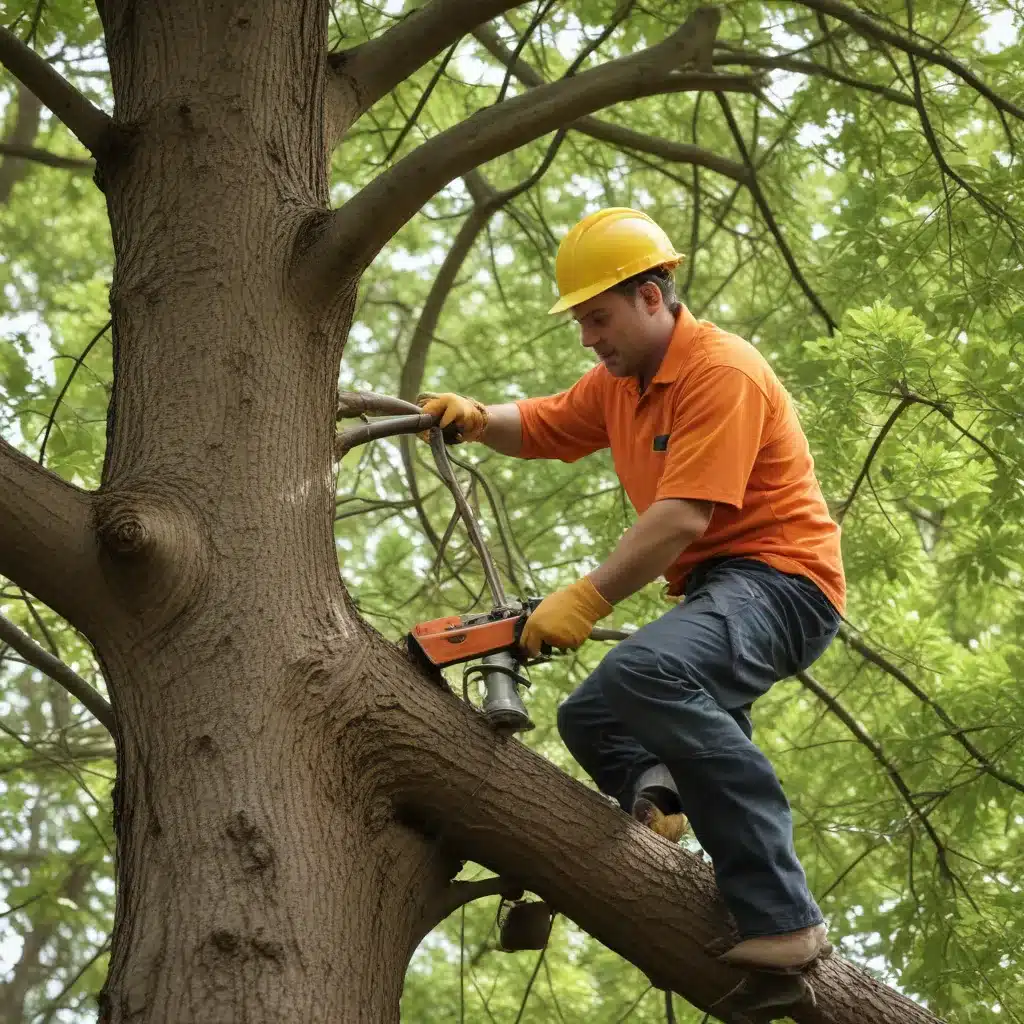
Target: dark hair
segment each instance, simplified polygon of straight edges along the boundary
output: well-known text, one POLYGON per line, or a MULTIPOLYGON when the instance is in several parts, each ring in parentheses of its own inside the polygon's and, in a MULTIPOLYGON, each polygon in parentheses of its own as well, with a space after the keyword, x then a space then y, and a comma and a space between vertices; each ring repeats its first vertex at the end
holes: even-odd
POLYGON ((682 306, 676 295, 672 270, 664 266, 657 266, 636 274, 613 286, 609 290, 634 299, 641 285, 648 283, 653 283, 658 287, 663 299, 673 316, 678 316, 682 306))

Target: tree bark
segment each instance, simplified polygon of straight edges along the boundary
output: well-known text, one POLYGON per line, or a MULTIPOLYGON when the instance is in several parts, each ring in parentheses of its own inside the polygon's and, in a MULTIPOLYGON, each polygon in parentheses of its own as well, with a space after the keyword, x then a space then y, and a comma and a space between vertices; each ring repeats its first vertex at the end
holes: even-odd
POLYGON ((91 633, 106 672, 118 725, 116 811, 118 899, 110 971, 101 1001, 103 1022, 395 1020, 405 967, 427 906, 450 877, 450 859, 431 842, 394 820, 363 780, 374 767, 363 760, 357 721, 343 745, 346 764, 336 762, 337 737, 325 730, 326 666, 350 661, 366 642, 341 587, 332 533, 333 481, 331 457, 338 361, 351 314, 355 281, 342 287, 332 308, 311 310, 290 286, 289 267, 305 219, 327 205, 323 102, 326 16, 323 0, 232 7, 106 3, 105 14, 117 122, 134 126, 131 149, 104 167, 116 259, 111 297, 115 366, 105 467, 94 520, 109 597, 91 633))

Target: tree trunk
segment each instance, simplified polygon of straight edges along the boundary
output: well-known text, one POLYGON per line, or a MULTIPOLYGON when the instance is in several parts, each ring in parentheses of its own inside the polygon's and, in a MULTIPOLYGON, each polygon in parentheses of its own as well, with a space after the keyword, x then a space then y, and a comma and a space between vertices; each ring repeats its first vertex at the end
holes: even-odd
POLYGON ((308 308, 288 274, 301 227, 313 210, 327 207, 322 108, 326 10, 322 1, 238 5, 105 4, 106 29, 119 123, 132 126, 131 137, 103 169, 117 260, 111 295, 115 367, 103 484, 95 521, 109 601, 88 624, 110 684, 119 730, 116 804, 118 906, 110 975, 102 998, 103 1021, 393 1021, 424 898, 444 881, 436 848, 386 815, 362 781, 368 769, 350 742, 340 763, 326 714, 325 666, 346 660, 365 639, 343 596, 332 537, 333 479, 330 459, 338 361, 351 310, 352 288, 332 312, 308 308))

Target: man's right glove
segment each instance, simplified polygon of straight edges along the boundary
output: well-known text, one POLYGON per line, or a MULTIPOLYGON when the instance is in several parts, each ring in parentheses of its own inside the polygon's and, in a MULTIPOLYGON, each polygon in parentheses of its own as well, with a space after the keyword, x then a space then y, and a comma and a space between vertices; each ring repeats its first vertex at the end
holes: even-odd
POLYGON ((528 617, 519 644, 534 658, 538 657, 543 643, 557 648, 575 650, 587 639, 595 623, 613 611, 613 606, 601 595, 587 575, 573 584, 546 597, 528 617))
POLYGON ((418 403, 427 414, 440 417, 438 425, 442 430, 454 423, 458 441, 476 441, 481 437, 488 423, 488 414, 486 408, 478 401, 451 393, 436 394, 424 393, 419 396, 418 403))

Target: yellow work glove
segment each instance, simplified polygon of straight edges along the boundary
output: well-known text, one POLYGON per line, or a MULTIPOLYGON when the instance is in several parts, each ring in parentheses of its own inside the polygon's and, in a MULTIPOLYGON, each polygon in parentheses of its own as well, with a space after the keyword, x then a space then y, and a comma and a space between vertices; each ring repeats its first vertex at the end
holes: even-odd
POLYGON ((539 655, 542 642, 561 649, 576 649, 587 639, 596 622, 612 612, 613 608, 599 592, 588 577, 584 577, 572 585, 546 597, 529 617, 524 628, 520 643, 533 658, 539 655))
MULTIPOLYGON (((419 396, 418 403, 427 414, 441 417, 438 426, 443 430, 454 423, 458 441, 477 441, 487 427, 488 417, 486 408, 478 401, 451 393, 436 394, 424 393, 419 396)), ((420 436, 426 440, 429 436, 425 433, 420 436)))

